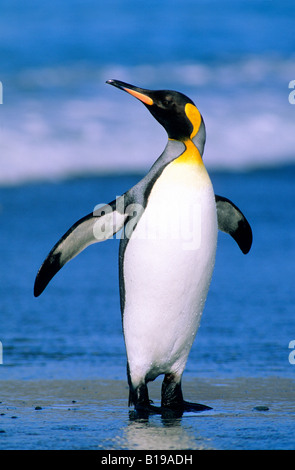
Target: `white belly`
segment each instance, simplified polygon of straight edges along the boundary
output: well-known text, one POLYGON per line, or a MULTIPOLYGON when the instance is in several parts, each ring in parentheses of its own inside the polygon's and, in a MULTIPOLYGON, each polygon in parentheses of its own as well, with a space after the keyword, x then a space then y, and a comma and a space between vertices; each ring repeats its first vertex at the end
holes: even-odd
POLYGON ((134 386, 144 378, 153 379, 160 374, 172 372, 181 375, 198 328, 211 279, 215 258, 217 235, 217 225, 215 199, 211 183, 205 168, 201 172, 199 166, 170 164, 164 171, 152 189, 147 206, 126 248, 123 268, 125 285, 125 305, 123 323, 127 354, 132 379, 134 386))

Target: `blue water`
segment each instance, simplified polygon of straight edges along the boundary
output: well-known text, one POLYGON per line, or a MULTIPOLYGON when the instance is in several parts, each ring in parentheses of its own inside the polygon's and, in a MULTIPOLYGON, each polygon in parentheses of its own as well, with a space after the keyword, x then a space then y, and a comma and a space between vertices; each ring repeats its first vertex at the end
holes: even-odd
MULTIPOLYGON (((3 346, 3 364, 0 369, 1 378, 35 379, 40 378, 112 378, 125 379, 125 351, 122 337, 118 285, 118 239, 91 246, 62 269, 39 298, 33 298, 33 284, 36 273, 47 252, 72 223, 92 209, 96 203, 110 201, 115 194, 120 194, 138 180, 139 175, 70 179, 66 182, 23 185, 0 189, 1 211, 1 234, 0 255, 2 268, 0 292, 1 306, 1 339, 3 346)), ((295 367, 289 363, 289 342, 295 338, 295 324, 294 313, 295 295, 293 286, 295 250, 295 224, 293 216, 295 166, 285 168, 234 174, 217 172, 211 175, 216 193, 227 196, 243 209, 252 225, 254 236, 253 248, 247 256, 243 255, 230 237, 220 233, 215 271, 201 325, 186 368, 186 377, 238 377, 243 376, 264 377, 271 376, 294 377, 295 367)))
POLYGON ((147 88, 172 88, 188 94, 199 107, 207 127, 206 162, 211 169, 243 170, 294 163, 294 107, 289 102, 289 83, 295 78, 295 35, 294 28, 295 6, 293 0, 223 0, 186 0, 182 2, 171 0, 140 2, 133 0, 73 0, 42 2, 35 1, 0 0, 0 77, 3 87, 3 101, 0 114, 1 125, 0 142, 0 184, 16 184, 23 182, 64 178, 70 175, 90 175, 118 171, 146 171, 157 156, 165 143, 165 133, 140 104, 123 93, 105 84, 106 79, 115 78, 147 88))

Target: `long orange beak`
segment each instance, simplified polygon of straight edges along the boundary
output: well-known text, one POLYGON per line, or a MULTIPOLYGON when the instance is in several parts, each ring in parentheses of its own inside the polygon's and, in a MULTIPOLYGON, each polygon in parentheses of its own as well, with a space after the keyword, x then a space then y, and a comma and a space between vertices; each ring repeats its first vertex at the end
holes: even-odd
POLYGON ((133 96, 145 104, 150 106, 154 104, 154 103, 153 99, 149 96, 149 90, 146 90, 123 82, 118 80, 115 80, 111 79, 106 82, 106 83, 114 86, 125 91, 133 96))

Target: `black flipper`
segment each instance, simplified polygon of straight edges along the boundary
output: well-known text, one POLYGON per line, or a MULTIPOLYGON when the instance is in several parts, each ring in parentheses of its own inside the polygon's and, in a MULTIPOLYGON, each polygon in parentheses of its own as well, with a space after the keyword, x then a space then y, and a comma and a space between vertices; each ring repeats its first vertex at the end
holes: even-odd
POLYGON ((65 264, 76 256, 88 246, 94 243, 106 240, 110 238, 124 226, 127 216, 124 212, 124 206, 122 212, 117 209, 120 205, 120 197, 109 204, 101 207, 78 221, 68 230, 52 249, 43 263, 39 270, 35 280, 34 291, 35 298, 40 295, 54 276, 65 264))
POLYGON ((221 196, 215 195, 218 223, 218 229, 232 236, 232 237, 237 243, 244 254, 247 254, 250 250, 252 243, 252 231, 250 225, 245 217, 241 211, 228 199, 221 196))

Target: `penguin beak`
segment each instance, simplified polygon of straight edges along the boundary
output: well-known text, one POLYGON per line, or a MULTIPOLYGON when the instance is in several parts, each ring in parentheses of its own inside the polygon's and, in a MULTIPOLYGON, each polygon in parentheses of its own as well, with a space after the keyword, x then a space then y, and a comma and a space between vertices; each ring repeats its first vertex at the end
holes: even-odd
POLYGON ((123 82, 122 81, 110 79, 106 81, 106 83, 114 86, 130 94, 145 104, 150 106, 154 104, 154 103, 153 99, 149 96, 149 91, 123 82))

